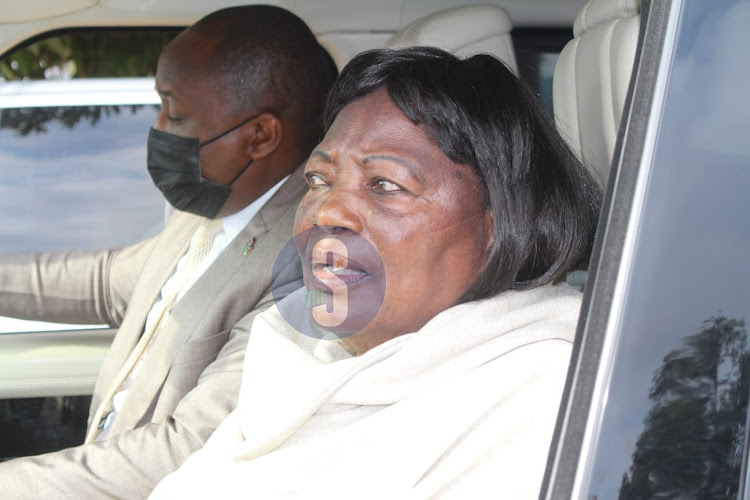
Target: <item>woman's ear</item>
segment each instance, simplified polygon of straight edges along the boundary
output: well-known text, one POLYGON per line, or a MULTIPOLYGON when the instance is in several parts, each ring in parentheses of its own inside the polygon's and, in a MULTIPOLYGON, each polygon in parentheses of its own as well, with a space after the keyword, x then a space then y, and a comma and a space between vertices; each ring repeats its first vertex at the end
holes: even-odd
POLYGON ((270 113, 261 113, 251 124, 251 128, 248 135, 247 148, 249 157, 256 161, 267 157, 275 152, 281 144, 284 134, 284 124, 278 117, 270 113))

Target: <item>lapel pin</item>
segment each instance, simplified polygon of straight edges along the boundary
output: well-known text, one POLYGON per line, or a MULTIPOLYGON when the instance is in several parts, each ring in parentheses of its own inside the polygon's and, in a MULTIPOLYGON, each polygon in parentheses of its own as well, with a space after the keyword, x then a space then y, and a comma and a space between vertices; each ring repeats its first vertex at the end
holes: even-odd
POLYGON ((254 236, 253 238, 249 240, 246 242, 242 251, 242 255, 246 255, 247 253, 253 249, 256 239, 254 236))

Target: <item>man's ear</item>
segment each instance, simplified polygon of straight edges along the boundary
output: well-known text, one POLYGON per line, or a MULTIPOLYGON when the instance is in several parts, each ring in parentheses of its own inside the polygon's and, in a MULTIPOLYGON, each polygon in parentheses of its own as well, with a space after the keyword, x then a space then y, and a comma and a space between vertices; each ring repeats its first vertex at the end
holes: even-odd
POLYGON ((284 124, 279 118, 270 113, 263 113, 249 124, 247 147, 249 157, 256 161, 267 157, 275 152, 281 144, 284 134, 284 124))

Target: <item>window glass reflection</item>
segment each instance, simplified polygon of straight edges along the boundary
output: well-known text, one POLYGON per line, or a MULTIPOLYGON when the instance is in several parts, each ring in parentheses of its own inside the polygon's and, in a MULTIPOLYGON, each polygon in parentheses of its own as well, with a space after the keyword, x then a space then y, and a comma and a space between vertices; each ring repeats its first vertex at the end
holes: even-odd
POLYGON ((683 339, 683 346, 668 353, 653 377, 649 395, 651 406, 635 445, 629 469, 623 476, 618 499, 661 498, 733 498, 737 495, 745 441, 745 420, 748 401, 750 356, 747 347, 745 321, 717 315, 706 320, 698 333, 683 339))
POLYGON ((157 109, 153 106, 92 106, 74 107, 0 109, 0 254, 11 254, 47 250, 115 247, 132 243, 157 233, 163 222, 164 200, 151 182, 146 169, 145 150, 147 131, 156 118, 157 109))
MULTIPOLYGON (((0 109, 0 255, 74 249, 97 249, 119 247, 137 242, 156 234, 163 227, 166 205, 162 196, 153 185, 146 169, 146 139, 149 128, 155 120, 159 108, 151 105, 133 106, 97 106, 0 109)), ((65 325, 0 317, 0 333, 100 328, 104 325, 65 325)))
POLYGON ((744 439, 748 386, 746 321, 750 316, 750 199, 750 142, 746 139, 750 118, 750 66, 743 64, 749 44, 750 2, 737 0, 726 2, 685 1, 656 146, 616 356, 596 452, 589 498, 732 498, 738 486, 744 439))

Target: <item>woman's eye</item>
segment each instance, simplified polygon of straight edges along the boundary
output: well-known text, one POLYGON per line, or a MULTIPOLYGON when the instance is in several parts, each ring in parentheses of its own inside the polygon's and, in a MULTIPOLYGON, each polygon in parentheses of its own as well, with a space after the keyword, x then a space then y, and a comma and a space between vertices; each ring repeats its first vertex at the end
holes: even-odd
POLYGON ((313 173, 308 173, 310 174, 306 174, 307 181, 309 186, 312 187, 317 187, 326 185, 325 181, 324 181, 320 175, 313 173))
POLYGON ((170 116, 168 116, 168 120, 171 122, 176 123, 180 123, 178 122, 182 121, 182 117, 170 116))
POLYGON ((394 183, 384 179, 376 179, 374 182, 374 186, 380 191, 387 192, 391 192, 402 191, 401 187, 394 183))

